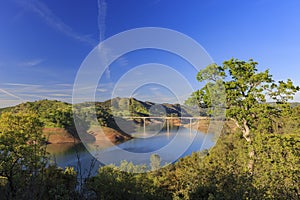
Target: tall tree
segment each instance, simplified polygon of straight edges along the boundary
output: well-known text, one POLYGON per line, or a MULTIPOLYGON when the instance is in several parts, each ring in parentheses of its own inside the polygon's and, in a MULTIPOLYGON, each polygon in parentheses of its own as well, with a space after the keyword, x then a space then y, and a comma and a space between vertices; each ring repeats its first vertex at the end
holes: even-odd
POLYGON ((4 112, 0 117, 0 176, 6 178, 8 182, 8 191, 7 195, 8 199, 14 199, 18 193, 23 193, 19 190, 25 185, 29 185, 31 180, 38 175, 40 170, 46 165, 45 148, 45 140, 42 134, 42 125, 36 115, 32 113, 18 113, 4 112))
MULTIPOLYGON (((288 107, 287 101, 293 98, 294 94, 299 90, 299 86, 294 86, 291 80, 275 82, 268 70, 262 72, 258 72, 257 65, 259 64, 251 59, 248 61, 243 61, 236 59, 231 59, 222 63, 224 64, 221 66, 214 64, 208 66, 197 74, 197 80, 200 82, 207 81, 204 87, 199 90, 194 92, 191 97, 187 102, 197 102, 198 106, 217 107, 226 107, 226 117, 233 120, 243 133, 243 136, 248 143, 251 144, 255 132, 261 132, 266 130, 272 133, 272 126, 273 118, 278 117, 285 107, 288 107), (274 104, 268 104, 266 100, 271 100, 275 102, 274 104)), ((253 149, 249 151, 250 160, 249 165, 250 171, 252 171, 253 165, 254 150, 253 149)))

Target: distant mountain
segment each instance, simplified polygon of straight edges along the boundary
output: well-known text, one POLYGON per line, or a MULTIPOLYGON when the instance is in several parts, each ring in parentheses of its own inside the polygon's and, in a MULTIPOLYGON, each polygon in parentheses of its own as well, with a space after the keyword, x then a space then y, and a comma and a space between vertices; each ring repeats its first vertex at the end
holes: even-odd
MULTIPOLYGON (((290 105, 292 108, 296 107, 300 105, 300 102, 291 102, 290 105)), ((273 105, 277 105, 276 104, 275 102, 267 102, 267 104, 273 105)))
POLYGON ((95 105, 100 105, 105 108, 110 110, 114 115, 119 116, 180 116, 184 117, 197 116, 201 115, 202 116, 207 116, 205 108, 200 111, 196 108, 192 108, 184 105, 176 104, 165 103, 161 104, 147 101, 141 101, 137 99, 133 98, 123 98, 117 97, 103 102, 99 102, 95 105))
MULTIPOLYGON (((197 116, 207 116, 207 109, 205 108, 191 107, 185 105, 165 103, 160 104, 148 101, 143 101, 133 98, 123 98, 118 97, 102 102, 87 102, 74 105, 75 111, 77 107, 86 111, 96 108, 97 115, 98 119, 102 121, 102 125, 107 126, 108 120, 110 120, 114 117, 133 116, 180 116, 184 117, 197 116)), ((64 127, 73 125, 73 115, 72 104, 55 100, 38 100, 40 101, 22 103, 18 105, 10 107, 0 109, 0 114, 5 111, 10 111, 17 112, 26 110, 30 110, 35 112, 39 115, 41 120, 46 127, 64 127)), ((300 102, 292 102, 291 105, 293 107, 300 105, 300 102)), ((270 104, 274 104, 273 102, 267 102, 270 104)))

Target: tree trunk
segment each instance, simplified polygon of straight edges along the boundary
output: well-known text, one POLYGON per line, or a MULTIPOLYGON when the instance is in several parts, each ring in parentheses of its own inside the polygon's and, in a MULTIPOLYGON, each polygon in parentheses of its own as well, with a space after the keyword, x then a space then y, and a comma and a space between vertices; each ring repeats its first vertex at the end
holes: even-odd
POLYGON ((250 134, 250 129, 246 120, 244 120, 243 123, 243 136, 250 145, 249 156, 248 168, 249 170, 250 175, 253 175, 254 166, 254 162, 255 152, 252 146, 252 140, 250 134))
POLYGON ((249 172, 252 177, 253 173, 254 167, 255 152, 252 146, 251 147, 251 148, 249 152, 249 159, 248 166, 249 172))
POLYGON ((250 134, 250 129, 246 120, 243 120, 243 126, 240 126, 240 124, 235 119, 231 118, 235 123, 237 126, 238 127, 242 130, 243 134, 243 136, 250 145, 251 148, 248 155, 249 155, 249 159, 248 166, 249 172, 252 176, 254 167, 254 162, 255 152, 252 146, 252 140, 250 134))
POLYGON ((243 128, 242 133, 243 131, 243 136, 246 140, 247 142, 251 143, 252 142, 251 139, 250 134, 250 130, 246 120, 244 120, 243 123, 243 128))

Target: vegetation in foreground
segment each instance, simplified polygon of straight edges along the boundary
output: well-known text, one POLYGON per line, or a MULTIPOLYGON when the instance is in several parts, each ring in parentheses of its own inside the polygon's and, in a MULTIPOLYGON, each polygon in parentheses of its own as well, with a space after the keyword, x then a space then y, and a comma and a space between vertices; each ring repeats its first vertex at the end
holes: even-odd
MULTIPOLYGON (((135 166, 131 163, 123 162, 120 167, 130 172, 121 171, 113 166, 107 166, 100 168, 97 175, 78 185, 76 172, 71 168, 61 169, 54 166, 46 166, 46 159, 44 138, 41 132, 42 125, 38 117, 33 113, 19 113, 3 112, 0 119, 0 186, 1 198, 8 199, 300 199, 300 134, 300 106, 292 107, 287 102, 299 88, 294 86, 291 81, 275 83, 268 71, 257 73, 256 63, 251 60, 247 62, 232 59, 224 62, 223 66, 212 65, 199 72, 197 77, 199 81, 206 79, 213 80, 201 90, 195 92, 189 101, 210 108, 213 113, 221 113, 222 109, 216 109, 216 105, 223 109, 223 100, 227 103, 225 116, 235 121, 239 129, 234 132, 223 132, 214 148, 209 151, 195 153, 182 159, 176 163, 154 171, 146 173, 130 173, 140 171, 143 166, 135 166), (219 98, 212 106, 210 98, 216 95, 221 86, 225 86, 223 90, 226 94, 224 99, 219 98), (272 104, 266 104, 266 94, 276 102, 272 104)), ((153 158, 152 169, 157 169, 158 160, 153 158)))

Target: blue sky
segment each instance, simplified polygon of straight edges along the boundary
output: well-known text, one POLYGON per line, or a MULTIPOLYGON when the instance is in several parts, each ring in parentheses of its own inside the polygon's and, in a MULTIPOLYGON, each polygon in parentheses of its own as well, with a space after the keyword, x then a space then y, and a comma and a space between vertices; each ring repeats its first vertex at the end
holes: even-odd
MULTIPOLYGON (((300 55, 300 1, 296 0, 283 1, 265 0, 242 1, 234 0, 223 1, 219 0, 193 0, 189 1, 165 0, 110 0, 91 0, 87 1, 79 0, 45 0, 41 1, 33 0, 0 1, 0 107, 16 104, 23 101, 30 101, 47 98, 71 102, 73 84, 78 70, 81 64, 88 54, 100 41, 126 30, 143 27, 162 27, 172 29, 188 35, 202 45, 215 62, 220 64, 224 61, 233 57, 245 60, 252 58, 259 62, 259 70, 269 69, 276 80, 291 78, 296 84, 300 84, 300 65, 298 59, 300 55)), ((97 99, 102 100, 109 98, 116 82, 123 75, 135 66, 151 62, 161 63, 172 66, 186 77, 196 88, 198 84, 195 80, 196 72, 191 70, 186 62, 179 58, 166 52, 151 50, 130 53, 112 64, 104 77, 102 77, 98 87, 97 99)), ((139 88, 133 96, 144 100, 165 101, 173 101, 171 93, 167 88, 158 88, 156 84, 139 88)), ((182 92, 183 98, 189 95, 182 92)), ((300 101, 299 94, 295 100, 300 101)))

